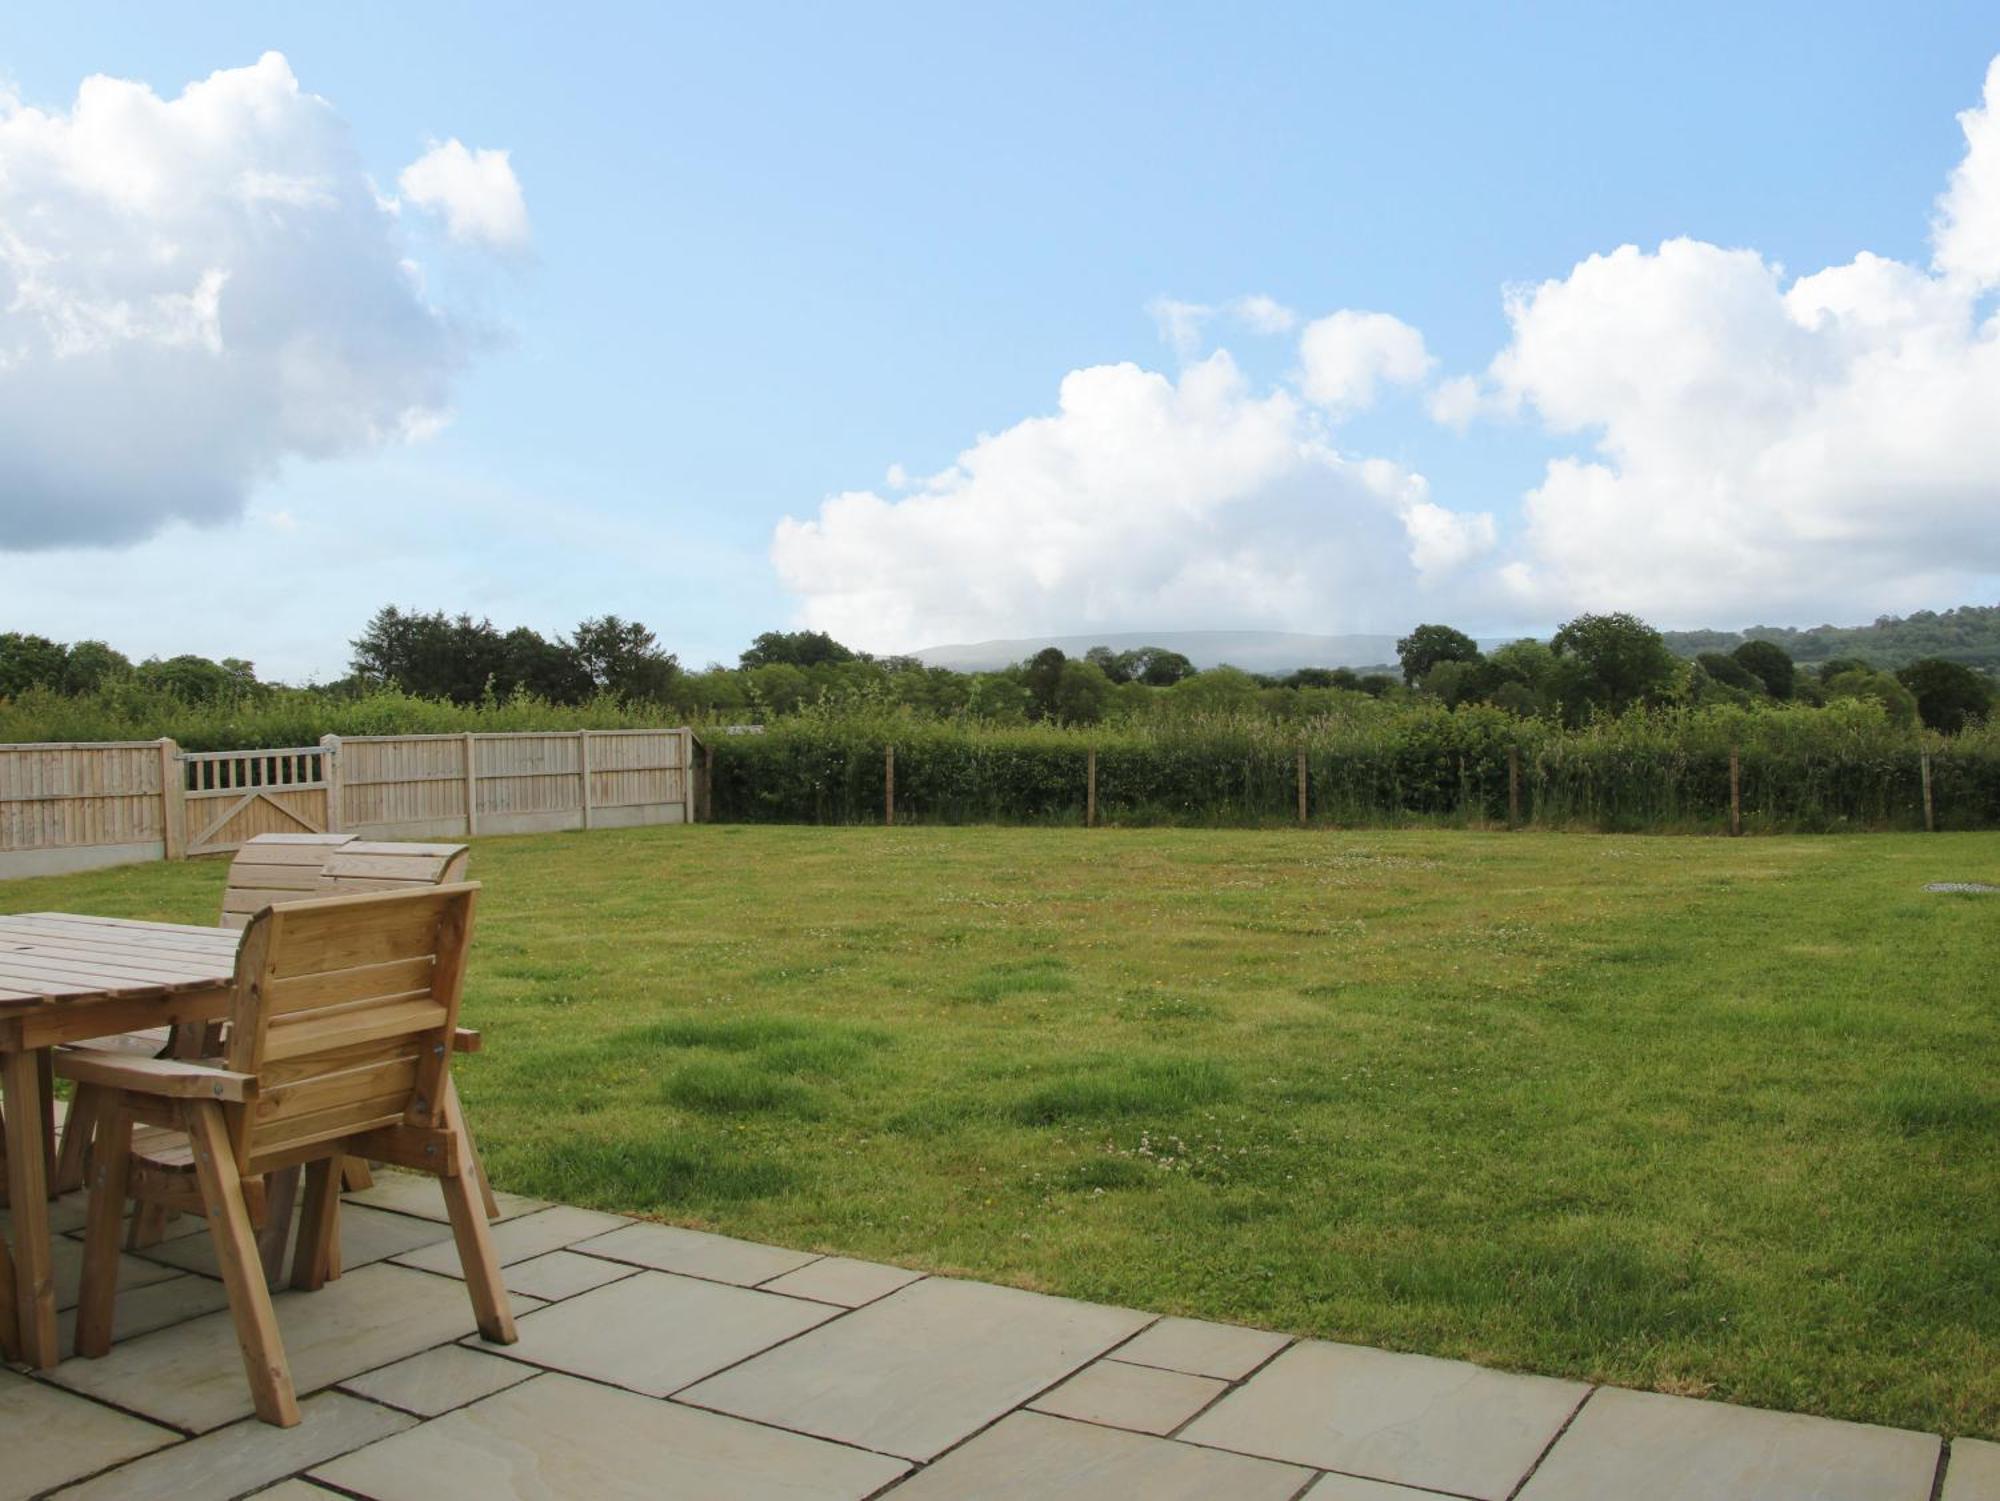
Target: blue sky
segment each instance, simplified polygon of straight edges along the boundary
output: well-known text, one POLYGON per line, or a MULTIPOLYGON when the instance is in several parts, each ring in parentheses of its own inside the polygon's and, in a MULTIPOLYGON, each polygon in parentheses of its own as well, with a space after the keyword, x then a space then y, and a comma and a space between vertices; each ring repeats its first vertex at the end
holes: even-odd
MULTIPOLYGON (((1566 399, 1528 381, 1499 418, 1440 424, 1429 408, 1440 380, 1480 375, 1511 340, 1503 288, 1565 278, 1586 256, 1683 237, 1757 254, 1788 278, 1874 255, 1929 268, 1935 205, 1968 144, 1954 113, 1976 107, 2000 31, 1992 5, 1553 6, 829 8, 69 6, 0 29, 0 77, 23 105, 68 112, 87 74, 138 80, 167 100, 191 82, 281 51, 300 87, 329 101, 383 191, 435 140, 508 152, 533 229, 526 250, 498 256, 402 217, 429 295, 475 333, 449 383, 449 422, 419 442, 354 444, 330 459, 286 448, 204 526, 100 548, 89 537, 0 554, 25 589, 0 626, 106 638, 135 652, 247 653, 274 673, 332 675, 373 602, 462 609, 553 630, 606 610, 644 619, 687 661, 732 657, 755 631, 794 622, 881 628, 881 649, 932 644, 924 633, 1269 626, 1393 630, 1440 616, 1485 631, 1544 626, 1616 584, 1572 571, 1533 585, 1431 571, 1374 587, 1382 518, 1312 489, 1320 478, 1260 469, 1116 588, 1037 575, 962 613, 911 593, 911 576, 944 575, 944 595, 978 592, 965 558, 900 516, 886 469, 936 475, 978 439, 1055 410, 1065 374, 1127 360, 1167 378, 1225 346, 1252 401, 1297 384, 1299 340, 1212 319, 1198 348, 1172 349, 1148 306, 1268 295, 1306 323, 1341 309, 1380 310, 1421 333, 1429 372, 1343 406, 1304 436, 1422 477, 1436 507, 1490 517, 1496 570, 1551 457, 1592 454, 1620 413, 1549 417, 1566 399), (1247 551, 1229 582, 1188 583, 1167 553, 1231 544, 1245 504, 1240 535, 1304 527, 1355 550, 1323 571, 1269 583, 1247 551), (146 598, 130 581, 207 558, 246 588, 203 610, 146 598), (886 513, 806 539, 783 572, 771 560, 779 520, 813 521, 824 497, 865 489, 886 513), (320 567, 281 537, 342 516, 381 540, 320 567), (904 551, 880 578, 854 555, 904 551), (1228 588, 1285 604, 1232 606, 1228 588)), ((1897 560, 1806 587, 1786 573, 1826 572, 1809 552, 1743 560, 1770 590, 1650 592, 1640 603, 1665 625, 1731 624, 1990 601, 1994 567, 1848 533, 1897 560)), ((2000 518, 2000 493, 1983 473, 1952 476, 1948 509, 1919 519, 1933 533, 2000 518)), ((960 481, 910 492, 993 510, 1006 535, 1017 468, 969 500, 960 481)), ((1097 536, 1087 519, 1042 540, 1130 555, 1134 520, 1097 536)))

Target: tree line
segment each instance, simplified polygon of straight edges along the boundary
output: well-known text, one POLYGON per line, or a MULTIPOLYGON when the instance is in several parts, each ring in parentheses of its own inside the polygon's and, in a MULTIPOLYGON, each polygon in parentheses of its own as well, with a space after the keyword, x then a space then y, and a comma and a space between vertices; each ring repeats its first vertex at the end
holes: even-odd
POLYGON ((1446 624, 1421 624, 1397 643, 1397 672, 1308 667, 1286 674, 1259 674, 1224 665, 1199 671, 1185 655, 1159 646, 1119 652, 1100 645, 1075 658, 1052 646, 1006 669, 968 673, 850 649, 822 631, 770 631, 757 636, 734 664, 687 671, 644 624, 612 615, 590 618, 552 639, 524 626, 502 631, 487 619, 386 606, 352 640, 348 675, 310 691, 261 682, 247 659, 182 656, 134 662, 101 641, 64 644, 21 632, 0 634, 0 700, 45 693, 74 697, 148 691, 191 705, 246 703, 301 691, 345 701, 383 690, 456 706, 522 704, 655 706, 674 719, 762 721, 812 708, 905 711, 1005 725, 1171 722, 1202 715, 1246 715, 1281 721, 1312 720, 1368 700, 1492 706, 1515 716, 1576 723, 1641 707, 1873 702, 1892 725, 1956 733, 1992 713, 1993 683, 1961 662, 1928 656, 1890 670, 1857 656, 1829 656, 1807 666, 1764 635, 1681 655, 1668 637, 1629 613, 1584 614, 1564 623, 1547 642, 1527 638, 1485 651, 1471 635, 1446 624))

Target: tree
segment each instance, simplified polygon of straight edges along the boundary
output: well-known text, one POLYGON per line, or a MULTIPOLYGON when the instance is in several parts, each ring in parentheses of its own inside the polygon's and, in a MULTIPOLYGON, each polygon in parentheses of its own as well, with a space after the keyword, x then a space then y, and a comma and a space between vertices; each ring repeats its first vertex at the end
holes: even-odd
POLYGON ((374 615, 361 635, 352 641, 352 669, 365 682, 395 687, 414 696, 444 699, 460 704, 478 703, 490 686, 502 690, 507 653, 501 636, 488 620, 475 621, 466 613, 450 618, 442 612, 405 612, 388 605, 374 615))
POLYGON ((62 645, 40 635, 8 632, 0 634, 0 695, 14 696, 33 688, 60 689, 68 654, 62 645))
POLYGON ((1113 685, 1121 685, 1132 680, 1130 665, 1126 658, 1130 654, 1119 654, 1107 645, 1094 645, 1086 651, 1083 660, 1098 668, 1113 685))
POLYGON ((596 689, 628 701, 659 701, 665 699, 680 671, 677 658, 658 649, 656 635, 641 623, 609 614, 580 622, 570 638, 570 649, 596 689))
POLYGON ((1793 696, 1796 671, 1792 658, 1780 647, 1766 640, 1751 640, 1738 647, 1730 654, 1734 661, 1758 680, 1763 688, 1773 699, 1786 700, 1793 696))
POLYGON ((1666 691, 1675 681, 1678 664, 1659 632, 1629 613, 1584 614, 1564 624, 1553 636, 1550 647, 1558 660, 1558 692, 1572 715, 1589 706, 1601 706, 1618 712, 1666 691))
POLYGON ((740 655, 739 666, 746 668, 782 664, 805 668, 855 660, 857 654, 822 631, 803 630, 794 632, 767 631, 757 636, 750 647, 740 655))
POLYGON ((1422 624, 1395 644, 1405 683, 1414 686, 1427 677, 1433 667, 1444 661, 1476 661, 1481 653, 1474 639, 1452 627, 1436 624, 1422 624))
POLYGON ((1059 648, 1051 646, 1038 651, 1025 665, 1024 680, 1036 718, 1054 718, 1056 692, 1067 657, 1059 648))
POLYGON ((1113 691, 1113 684, 1097 664, 1083 659, 1071 659, 1063 663, 1053 690, 1053 718, 1063 724, 1092 724, 1102 718, 1113 691))
POLYGON ((1881 705, 1891 723, 1901 728, 1914 729, 1920 721, 1916 697, 1892 675, 1862 664, 1825 677, 1822 685, 1829 700, 1845 698, 1871 700, 1881 705))
POLYGON ((69 645, 65 658, 61 686, 64 693, 79 694, 94 692, 111 681, 131 675, 133 668, 130 659, 101 641, 87 640, 69 645))
POLYGON ((1715 652, 1703 652, 1695 659, 1710 679, 1729 688, 1761 695, 1768 691, 1764 679, 1734 655, 1715 652))
POLYGON ((1944 734, 1956 734, 1992 711, 1995 694, 1991 683, 1963 664, 1932 657, 1908 664, 1896 673, 1896 679, 1914 696, 1923 724, 1944 734))
POLYGON ((1148 645, 1124 652, 1117 659, 1127 678, 1152 687, 1171 687, 1195 673, 1194 664, 1184 654, 1161 647, 1148 645))
POLYGON ((501 638, 501 667, 495 691, 509 695, 519 691, 557 704, 572 705, 588 701, 596 687, 574 651, 559 639, 553 643, 529 627, 516 627, 501 638))
POLYGON ((1254 676, 1241 669, 1226 664, 1189 676, 1174 686, 1173 697, 1175 702, 1197 712, 1218 713, 1241 713, 1255 706, 1258 699, 1259 684, 1254 676))
POLYGON ((254 686, 254 677, 247 685, 241 669, 250 665, 233 658, 222 664, 191 653, 167 659, 148 659, 137 668, 138 679, 147 686, 164 690, 191 704, 204 704, 226 700, 238 695, 247 687, 254 686))

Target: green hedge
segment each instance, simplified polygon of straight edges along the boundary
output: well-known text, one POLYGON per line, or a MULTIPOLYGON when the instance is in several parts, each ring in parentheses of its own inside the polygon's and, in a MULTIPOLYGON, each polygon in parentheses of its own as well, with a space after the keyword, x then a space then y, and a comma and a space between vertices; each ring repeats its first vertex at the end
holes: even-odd
POLYGON ((1518 759, 1522 821, 1542 826, 1624 830, 1705 830, 1728 826, 1730 750, 1739 747, 1745 827, 1770 831, 1922 827, 1920 752, 1929 751, 1940 828, 2000 827, 2000 736, 1985 730, 1947 740, 1896 729, 1871 705, 1849 704, 1826 709, 1638 712, 1573 730, 1484 708, 1409 707, 1359 720, 1283 726, 1261 721, 1215 720, 1167 728, 1000 728, 899 717, 794 716, 754 734, 707 733, 713 750, 712 817, 722 822, 876 823, 883 817, 884 747, 894 743, 897 821, 921 823, 1075 823, 1084 818, 1088 753, 1098 752, 1098 816, 1107 823, 1244 827, 1297 821, 1297 751, 1307 751, 1309 818, 1318 823, 1494 825, 1507 821, 1510 752, 1518 759))

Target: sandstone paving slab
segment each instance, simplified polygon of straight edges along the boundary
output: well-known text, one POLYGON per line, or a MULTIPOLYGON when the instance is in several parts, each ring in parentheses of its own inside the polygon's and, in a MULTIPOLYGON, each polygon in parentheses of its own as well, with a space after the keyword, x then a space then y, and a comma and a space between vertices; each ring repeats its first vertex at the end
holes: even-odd
MULTIPOLYGON (((490 1227, 498 1258, 503 1266, 537 1257, 631 1222, 623 1217, 566 1206, 553 1206, 490 1227)), ((395 1257, 399 1264, 454 1277, 463 1277, 456 1244, 448 1236, 420 1251, 395 1257)))
POLYGON ((341 1383, 342 1389, 422 1417, 433 1417, 534 1377, 534 1368, 455 1344, 430 1350, 341 1383))
POLYGON ((245 1501, 329 1501, 338 1497, 337 1493, 302 1479, 294 1478, 257 1492, 245 1501))
MULTIPOLYGON (((462 1289, 422 1273, 380 1263, 350 1272, 315 1293, 281 1293, 272 1299, 296 1389, 303 1395, 431 1347, 455 1341, 477 1328, 470 1303, 462 1289)), ((120 1343, 105 1360, 66 1359, 49 1377, 60 1384, 192 1432, 204 1432, 249 1414, 252 1407, 230 1314, 223 1310, 120 1343)), ((517 1315, 540 1304, 517 1296, 513 1301, 517 1315)))
POLYGON ((1300 1501, 1439 1501, 1439 1493, 1356 1477, 1330 1474, 1321 1477, 1301 1496, 1300 1501))
POLYGON ((1310 1477, 1310 1471, 1274 1462, 1027 1412, 1013 1414, 936 1463, 894 1493, 898 1501, 1026 1501, 1030 1498, 1059 1498, 1072 1501, 1290 1501, 1310 1477))
MULTIPOLYGON (((450 1227, 424 1220, 343 1203, 339 1214, 342 1266, 347 1272, 443 1241, 450 1243, 450 1227)), ((135 1253, 161 1265, 195 1272, 212 1277, 220 1275, 211 1237, 205 1233, 174 1238, 135 1253)))
POLYGON ((325 1392, 300 1403, 301 1423, 285 1430, 251 1419, 222 1428, 169 1449, 161 1450, 80 1485, 55 1493, 64 1501, 186 1501, 237 1496, 410 1427, 417 1419, 337 1392, 325 1392))
POLYGON ((1939 1501, 2000 1501, 2000 1443, 1961 1438, 1954 1441, 1939 1501))
MULTIPOLYGON (((449 1222, 438 1180, 426 1175, 376 1169, 372 1187, 343 1195, 346 1203, 430 1219, 442 1223, 449 1222)), ((550 1207, 547 1202, 512 1194, 496 1192, 495 1197, 501 1209, 500 1222, 550 1207)))
POLYGON ((1929 1501, 1941 1444, 1937 1437, 1916 1432, 1657 1394, 1606 1388, 1595 1393, 1522 1491, 1521 1501, 1582 1501, 1616 1494, 1623 1501, 1917 1501, 1929 1501))
MULTIPOLYGON (((165 1280, 121 1290, 114 1300, 113 1340, 122 1341, 227 1307, 227 1292, 220 1281, 188 1273, 174 1273, 165 1280)), ((76 1313, 73 1308, 58 1315, 58 1348, 65 1351, 73 1348, 76 1313)))
POLYGON ((1119 1362, 1109 1358, 1093 1363, 1031 1404, 1035 1411, 1157 1435, 1171 1433, 1228 1388, 1226 1381, 1119 1362))
POLYGON ((0 1370, 0 1501, 24 1501, 63 1483, 177 1442, 179 1434, 15 1374, 0 1370))
POLYGON ((826 1256, 760 1284, 762 1289, 853 1308, 872 1302, 919 1279, 924 1274, 902 1268, 836 1256, 826 1256))
POLYGON ((553 1374, 542 1376, 317 1469, 315 1476, 344 1491, 382 1501, 492 1501, 496 1498, 616 1501, 858 1501, 894 1481, 908 1467, 892 1459, 553 1374))
POLYGON ((1509 1496, 1590 1389, 1579 1383, 1493 1371, 1463 1363, 1310 1340, 1293 1346, 1181 1432, 1185 1440, 1340 1472, 1495 1501, 1509 1496))
MULTIPOLYGON (((51 1235, 82 1231, 87 1215, 87 1195, 79 1191, 63 1195, 49 1201, 48 1214, 51 1235)), ((0 1230, 6 1231, 11 1245, 12 1224, 9 1209, 0 1204, 0 1230)))
MULTIPOLYGON (((51 1259, 59 1311, 74 1310, 79 1298, 84 1247, 80 1240, 58 1235, 51 1239, 51 1259)), ((127 1254, 118 1257, 116 1286, 121 1292, 171 1280, 181 1275, 175 1268, 127 1254)))
POLYGON ((1292 1341, 1289 1335, 1183 1318, 1164 1318, 1116 1352, 1119 1360, 1232 1381, 1241 1379, 1292 1341))
POLYGON ((631 1225, 575 1246, 577 1251, 662 1270, 750 1287, 807 1265, 818 1258, 811 1253, 797 1252, 679 1227, 643 1223, 631 1225))
POLYGON ((638 1268, 623 1263, 611 1262, 565 1250, 558 1250, 507 1266, 504 1270, 504 1282, 509 1288, 548 1301, 558 1301, 635 1274, 638 1268))
POLYGON ((646 1271, 544 1308, 518 1321, 520 1343, 506 1349, 507 1357, 662 1397, 840 1315, 837 1309, 795 1299, 658 1272, 646 1271))
POLYGON ((1148 1323, 1151 1315, 978 1283, 925 1279, 683 1392, 681 1400, 911 1459, 928 1460, 1101 1354, 1148 1323))

